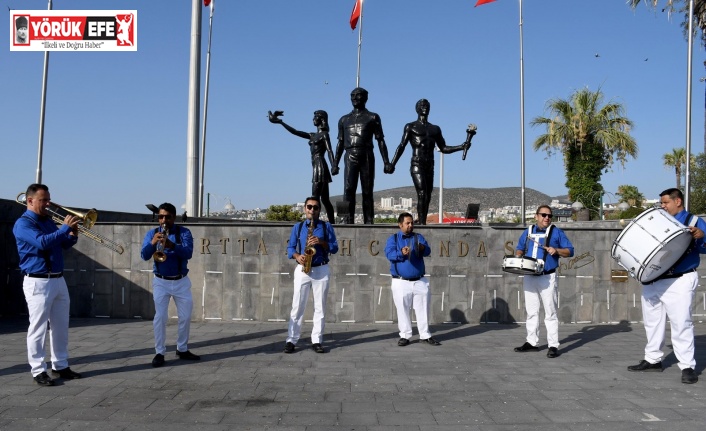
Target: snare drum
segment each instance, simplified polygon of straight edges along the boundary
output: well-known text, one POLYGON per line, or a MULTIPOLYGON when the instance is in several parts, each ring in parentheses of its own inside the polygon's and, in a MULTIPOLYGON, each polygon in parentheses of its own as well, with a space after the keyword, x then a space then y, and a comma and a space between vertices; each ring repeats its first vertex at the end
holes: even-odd
POLYGON ((647 283, 657 278, 673 266, 686 250, 692 241, 692 237, 688 228, 677 220, 662 208, 651 208, 637 216, 621 233, 614 242, 611 251, 611 255, 619 265, 626 269, 631 276, 642 283, 647 283))
POLYGON ((503 258, 502 269, 503 271, 516 274, 527 275, 539 275, 543 273, 544 267, 544 262, 527 256, 517 257, 512 255, 508 255, 503 258))

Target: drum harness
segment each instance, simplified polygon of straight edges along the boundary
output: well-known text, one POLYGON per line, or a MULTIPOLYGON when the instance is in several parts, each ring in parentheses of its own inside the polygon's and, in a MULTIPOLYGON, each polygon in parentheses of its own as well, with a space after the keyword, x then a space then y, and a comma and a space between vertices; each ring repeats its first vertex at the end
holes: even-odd
MULTIPOLYGON (((653 283, 659 280, 666 279, 676 278, 680 277, 685 274, 697 271, 694 269, 679 273, 675 273, 674 270, 683 260, 687 256, 689 255, 696 245, 696 242, 693 236, 690 244, 680 258, 663 274, 651 281, 646 283, 641 283, 644 285, 653 283)), ((690 222, 686 225, 690 227, 695 227, 698 221, 698 217, 690 213, 687 213, 687 218, 690 222)))
MULTIPOLYGON (((543 252, 542 261, 546 263, 546 257, 547 253, 546 247, 549 247, 550 240, 553 233, 554 232, 553 225, 547 227, 545 233, 545 246, 543 246, 543 252)), ((541 246, 538 241, 531 237, 532 235, 532 230, 535 225, 528 227, 527 235, 527 239, 532 241, 541 246)), ((548 275, 554 273, 556 269, 548 271, 544 271, 541 273, 536 273, 533 275, 548 275)), ((523 255, 527 255, 528 245, 526 240, 525 245, 523 252, 523 255)))

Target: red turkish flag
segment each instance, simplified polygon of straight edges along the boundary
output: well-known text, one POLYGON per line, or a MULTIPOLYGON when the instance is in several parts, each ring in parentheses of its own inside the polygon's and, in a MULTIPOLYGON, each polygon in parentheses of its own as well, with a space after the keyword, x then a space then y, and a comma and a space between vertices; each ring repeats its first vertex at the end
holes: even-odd
POLYGON ((497 0, 478 0, 474 7, 496 1, 497 0))
POLYGON ((210 5, 211 1, 212 0, 204 0, 204 6, 206 6, 206 7, 210 5))
POLYGON ((362 2, 362 0, 356 0, 356 2, 352 11, 350 19, 350 23, 351 29, 355 29, 356 27, 361 14, 362 2))

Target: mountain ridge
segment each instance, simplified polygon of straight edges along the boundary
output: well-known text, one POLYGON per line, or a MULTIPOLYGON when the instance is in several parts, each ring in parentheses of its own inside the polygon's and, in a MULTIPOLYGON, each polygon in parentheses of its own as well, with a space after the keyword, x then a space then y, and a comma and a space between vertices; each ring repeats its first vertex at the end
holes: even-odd
MULTIPOLYGON (((508 206, 521 206, 521 187, 480 188, 467 188, 444 188, 443 199, 444 212, 465 212, 469 203, 480 204, 481 211, 491 208, 498 208, 508 206)), ((381 199, 393 197, 396 201, 402 198, 411 198, 415 207, 418 199, 414 186, 407 186, 376 191, 373 193, 375 208, 380 209, 381 199)), ((530 188, 525 188, 525 200, 526 206, 535 206, 543 204, 550 204, 553 199, 567 200, 567 196, 552 197, 546 194, 530 188)), ((430 204, 429 213, 438 212, 439 194, 439 187, 434 187, 430 204)), ((334 205, 343 199, 342 195, 331 196, 331 200, 334 205)), ((362 196, 359 192, 356 196, 356 205, 361 206, 362 196)))

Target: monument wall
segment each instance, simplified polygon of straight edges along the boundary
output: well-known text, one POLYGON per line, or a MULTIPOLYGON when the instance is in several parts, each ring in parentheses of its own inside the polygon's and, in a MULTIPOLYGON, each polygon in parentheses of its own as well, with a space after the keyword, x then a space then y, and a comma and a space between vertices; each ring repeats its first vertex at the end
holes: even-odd
MULTIPOLYGON (((286 321, 291 308, 294 261, 286 258, 286 244, 293 224, 272 222, 246 223, 186 223, 194 236, 194 255, 189 264, 194 300, 193 320, 242 321, 286 321)), ((525 321, 522 276, 503 272, 501 266, 504 254, 511 254, 524 227, 508 225, 473 227, 446 225, 417 227, 416 231, 425 235, 433 252, 425 262, 432 289, 431 322, 509 323, 525 321)), ((72 298, 71 311, 73 316, 152 319, 153 315, 151 261, 142 261, 139 251, 145 234, 156 223, 132 222, 99 224, 93 230, 125 245, 122 256, 82 237, 76 247, 65 254, 65 276, 72 298)), ((600 323, 641 320, 640 284, 629 278, 610 257, 610 249, 621 228, 616 222, 558 224, 575 246, 575 257, 561 260, 559 271, 559 317, 561 322, 600 323)), ((390 288, 389 264, 384 255, 384 246, 388 237, 398 229, 396 225, 335 225, 340 252, 330 258, 331 279, 326 320, 332 322, 393 322, 397 319, 390 288)), ((0 236, 3 240, 0 256, 1 314, 26 313, 12 227, 21 210, 7 208, 0 213, 0 236)), ((695 321, 704 320, 706 288, 699 286, 692 305, 695 321)), ((306 319, 311 319, 313 307, 308 307, 306 319)), ((169 315, 176 315, 173 305, 169 315)), ((704 275, 704 265, 698 271, 704 275)))

